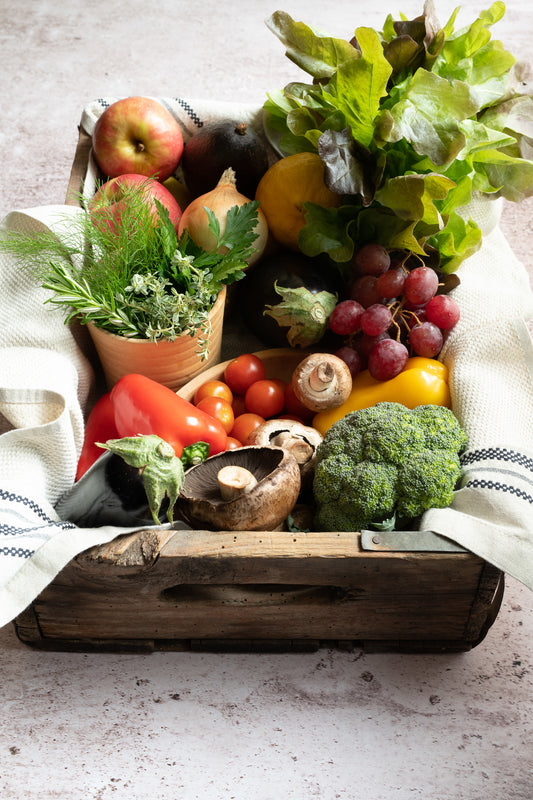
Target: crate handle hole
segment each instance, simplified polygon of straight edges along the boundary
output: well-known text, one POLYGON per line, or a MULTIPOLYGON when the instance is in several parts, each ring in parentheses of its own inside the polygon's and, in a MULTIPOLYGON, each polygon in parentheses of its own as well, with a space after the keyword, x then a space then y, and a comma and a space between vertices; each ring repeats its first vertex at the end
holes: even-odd
POLYGON ((344 592, 340 587, 328 586, 281 584, 179 584, 163 590, 161 594, 161 600, 168 602, 183 604, 188 603, 208 603, 228 605, 280 605, 318 603, 328 604, 340 599, 344 592))

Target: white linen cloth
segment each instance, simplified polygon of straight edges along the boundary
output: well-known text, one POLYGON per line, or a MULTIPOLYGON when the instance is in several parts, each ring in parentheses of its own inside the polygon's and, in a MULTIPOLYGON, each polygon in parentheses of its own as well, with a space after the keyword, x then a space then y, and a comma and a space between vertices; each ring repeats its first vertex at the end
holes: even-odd
MULTIPOLYGON (((497 225, 497 214, 484 219, 485 210, 475 213, 484 231, 484 247, 460 266, 461 285, 454 291, 462 312, 461 320, 449 337, 441 357, 451 369, 451 387, 454 410, 469 435, 469 447, 465 455, 463 484, 449 509, 428 511, 422 519, 422 528, 434 530, 473 551, 533 589, 533 348, 526 323, 533 319, 533 298, 524 266, 517 260, 497 225)), ((0 301, 0 627, 8 623, 27 607, 77 553, 134 529, 109 527, 82 530, 60 520, 53 507, 72 484, 83 439, 84 412, 94 397, 94 373, 78 334, 63 324, 63 311, 45 302, 48 295, 0 249, 0 275, 3 292, 0 301)), ((235 112, 257 127, 261 110, 251 107, 186 101, 175 98, 163 101, 181 123, 186 139, 196 124, 235 112)), ((60 236, 65 214, 78 213, 66 205, 11 212, 0 225, 0 235, 9 230, 32 232, 48 227, 60 236)), ((101 111, 115 98, 93 102, 83 110, 81 124, 89 134, 101 111)), ((87 186, 95 179, 94 164, 88 163, 87 186)), ((493 212, 498 204, 482 204, 493 212)))
POLYGON ((468 447, 461 460, 463 472, 460 485, 449 508, 431 509, 422 517, 421 527, 448 537, 533 589, 533 344, 533 295, 526 270, 514 255, 500 229, 497 225, 484 239, 481 251, 461 264, 458 273, 462 282, 453 294, 461 309, 461 319, 449 335, 440 357, 450 369, 453 409, 468 435, 468 447))
MULTIPOLYGON (((0 250, 0 272, 3 288, 0 307, 0 627, 14 619, 48 584, 75 555, 91 546, 109 541, 121 533, 136 529, 120 529, 109 526, 93 529, 81 529, 59 519, 53 507, 65 491, 72 487, 83 440, 84 412, 94 386, 94 372, 70 329, 63 322, 63 311, 43 302, 50 295, 33 282, 32 278, 0 250)), ((8 230, 25 231, 42 230, 45 219, 52 230, 74 209, 61 206, 10 213, 1 224, 0 237, 8 230)))

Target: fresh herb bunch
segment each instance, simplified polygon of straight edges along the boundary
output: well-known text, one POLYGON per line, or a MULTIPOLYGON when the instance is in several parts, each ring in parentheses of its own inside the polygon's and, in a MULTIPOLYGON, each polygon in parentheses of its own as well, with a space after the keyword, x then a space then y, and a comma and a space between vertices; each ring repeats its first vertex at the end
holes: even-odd
POLYGON ((69 309, 65 322, 78 317, 82 323, 93 322, 96 326, 125 337, 172 341, 182 334, 199 335, 200 356, 206 357, 210 327, 208 316, 222 287, 242 278, 257 235, 254 231, 257 220, 258 201, 230 208, 223 233, 214 213, 207 208, 209 227, 216 238, 216 248, 208 252, 197 246, 185 229, 179 240, 166 208, 156 198, 153 202, 146 194, 146 183, 125 188, 118 208, 106 207, 93 208, 80 196, 80 211, 61 220, 64 231, 60 237, 49 231, 36 235, 13 234, 5 239, 0 246, 15 256, 26 267, 31 269, 43 287, 53 293, 46 301, 69 309))
POLYGON ((352 257, 354 250, 368 242, 378 242, 390 250, 401 249, 424 255, 433 248, 440 253, 442 270, 452 272, 481 245, 481 231, 473 219, 464 219, 457 211, 471 201, 473 192, 519 201, 533 194, 532 132, 533 128, 533 97, 523 93, 519 66, 501 42, 491 40, 490 27, 504 16, 505 4, 497 1, 467 28, 453 30, 459 8, 441 28, 431 2, 426 2, 422 16, 395 21, 389 14, 381 32, 365 27, 357 28, 351 41, 320 34, 278 10, 266 22, 285 46, 287 56, 311 76, 313 83, 291 82, 281 91, 270 93, 265 104, 265 128, 282 156, 301 151, 317 151, 324 162, 326 185, 344 198, 342 206, 333 210, 306 203, 306 224, 299 237, 300 250, 311 256, 324 252, 341 265, 352 257))

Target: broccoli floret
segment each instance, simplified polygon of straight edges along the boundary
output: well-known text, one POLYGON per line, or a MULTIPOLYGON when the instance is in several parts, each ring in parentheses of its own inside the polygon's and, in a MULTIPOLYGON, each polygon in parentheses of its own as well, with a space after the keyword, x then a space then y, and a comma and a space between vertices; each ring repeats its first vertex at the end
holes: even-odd
POLYGON ((423 422, 426 445, 427 449, 438 450, 449 450, 460 454, 466 446, 467 440, 466 434, 451 410, 443 406, 431 405, 421 405, 412 410, 412 414, 418 422, 423 422))
POLYGON ((358 520, 359 526, 366 527, 370 518, 376 521, 382 521, 389 518, 393 515, 396 503, 398 474, 395 466, 384 462, 374 463, 364 460, 356 461, 345 455, 322 459, 315 468, 314 481, 314 494, 320 514, 320 530, 352 531, 360 529, 354 527, 354 521, 358 520))
POLYGON ((417 517, 430 507, 444 507, 450 504, 461 469, 458 455, 466 445, 466 436, 452 412, 444 407, 427 405, 411 410, 398 403, 386 402, 350 413, 332 425, 317 449, 313 488, 316 507, 315 525, 318 530, 354 531, 381 525, 395 517, 403 522, 417 517))
POLYGON ((322 531, 357 531, 365 529, 367 527, 364 520, 356 520, 350 508, 341 510, 341 508, 331 505, 322 505, 318 507, 314 519, 314 529, 322 531))
POLYGON ((315 499, 321 504, 333 503, 337 502, 345 490, 345 484, 350 487, 353 482, 353 478, 352 474, 355 466, 358 462, 345 454, 337 454, 335 446, 331 452, 331 456, 321 460, 316 464, 314 476, 314 491, 315 499))
POLYGON ((363 452, 366 459, 373 462, 386 461, 399 466, 404 460, 406 452, 411 454, 422 452, 425 446, 425 438, 424 431, 418 421, 405 406, 395 409, 390 409, 391 413, 386 416, 380 416, 370 421, 362 435, 364 445, 363 452))
POLYGON ((362 437, 362 432, 357 424, 358 421, 349 414, 335 423, 336 430, 332 432, 331 429, 326 432, 323 439, 317 449, 324 448, 328 455, 346 455, 357 461, 362 460, 364 451, 362 437))
POLYGON ((415 518, 431 507, 442 508, 448 506, 452 502, 454 488, 461 474, 461 469, 458 455, 451 451, 441 450, 433 451, 428 450, 416 455, 411 462, 405 462, 399 474, 397 512, 399 516, 409 519, 415 518))

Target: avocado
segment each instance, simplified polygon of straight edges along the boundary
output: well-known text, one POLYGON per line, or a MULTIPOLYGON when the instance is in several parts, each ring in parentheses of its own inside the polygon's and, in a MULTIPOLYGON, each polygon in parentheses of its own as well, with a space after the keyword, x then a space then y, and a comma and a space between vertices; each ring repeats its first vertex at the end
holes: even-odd
POLYGON ((269 166, 267 145, 251 128, 247 123, 231 119, 224 119, 205 124, 186 142, 181 161, 181 165, 187 186, 192 194, 197 197, 213 189, 226 168, 232 167, 236 174, 237 190, 247 198, 253 199, 259 181, 269 166))

